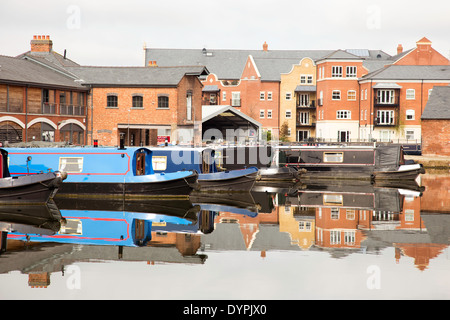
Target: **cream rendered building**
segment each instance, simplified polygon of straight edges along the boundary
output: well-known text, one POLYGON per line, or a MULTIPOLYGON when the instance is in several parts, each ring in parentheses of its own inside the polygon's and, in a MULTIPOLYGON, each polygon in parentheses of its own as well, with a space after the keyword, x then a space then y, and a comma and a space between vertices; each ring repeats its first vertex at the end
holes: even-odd
POLYGON ((289 73, 281 74, 280 93, 280 129, 286 121, 288 128, 288 141, 292 142, 299 141, 303 141, 311 137, 315 137, 316 107, 316 66, 314 62, 311 58, 305 57, 298 64, 294 65, 289 73))

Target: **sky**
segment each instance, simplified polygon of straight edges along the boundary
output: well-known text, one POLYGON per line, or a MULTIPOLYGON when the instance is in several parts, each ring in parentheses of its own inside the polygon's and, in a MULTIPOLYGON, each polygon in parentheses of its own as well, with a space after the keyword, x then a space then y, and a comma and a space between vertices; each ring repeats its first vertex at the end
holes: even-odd
POLYGON ((424 37, 432 41, 433 47, 446 57, 450 55, 450 18, 450 1, 430 0, 425 2, 417 0, 316 0, 312 1, 296 0, 166 0, 162 1, 144 0, 109 1, 103 0, 52 0, 26 1, 0 0, 0 55, 15 56, 29 50, 33 35, 51 35, 54 51, 62 53, 67 49, 67 57, 82 65, 115 66, 144 66, 144 46, 151 48, 232 49, 261 49, 264 42, 269 43, 269 50, 332 49, 378 49, 394 56, 398 44, 402 44, 405 50, 414 48, 417 41, 424 37))

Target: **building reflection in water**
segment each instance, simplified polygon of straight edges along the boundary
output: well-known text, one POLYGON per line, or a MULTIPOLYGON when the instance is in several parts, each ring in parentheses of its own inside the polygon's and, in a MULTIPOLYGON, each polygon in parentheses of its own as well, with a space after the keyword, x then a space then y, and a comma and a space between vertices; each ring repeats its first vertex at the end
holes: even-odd
POLYGON ((2 213, 2 261, 7 263, 0 264, 0 274, 18 270, 29 275, 29 286, 35 288, 49 286, 51 272, 64 272, 65 267, 77 262, 122 261, 145 261, 149 265, 172 263, 183 264, 207 264, 208 252, 239 251, 259 251, 262 259, 270 259, 271 250, 310 251, 328 252, 331 258, 343 258, 356 253, 379 254, 383 249, 391 247, 395 249, 393 259, 398 262, 404 257, 412 258, 416 267, 421 270, 429 269, 430 261, 440 255, 449 244, 450 228, 450 176, 422 175, 421 186, 379 186, 374 184, 325 181, 298 186, 268 188, 259 186, 250 193, 236 195, 220 194, 194 194, 189 201, 167 203, 163 201, 150 203, 104 203, 84 201, 56 201, 62 220, 56 221, 59 214, 43 212, 40 218, 49 220, 47 229, 36 231, 36 223, 27 226, 25 221, 14 220, 10 215, 2 213), (154 213, 148 213, 150 207, 154 213))

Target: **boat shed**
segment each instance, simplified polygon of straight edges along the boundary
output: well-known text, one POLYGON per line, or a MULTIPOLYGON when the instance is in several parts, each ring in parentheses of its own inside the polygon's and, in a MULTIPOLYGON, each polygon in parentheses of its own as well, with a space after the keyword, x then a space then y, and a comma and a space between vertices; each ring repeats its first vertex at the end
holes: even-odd
POLYGON ((233 107, 220 105, 202 105, 202 135, 204 141, 231 142, 256 142, 261 140, 262 130, 261 131, 262 125, 250 117, 233 107))

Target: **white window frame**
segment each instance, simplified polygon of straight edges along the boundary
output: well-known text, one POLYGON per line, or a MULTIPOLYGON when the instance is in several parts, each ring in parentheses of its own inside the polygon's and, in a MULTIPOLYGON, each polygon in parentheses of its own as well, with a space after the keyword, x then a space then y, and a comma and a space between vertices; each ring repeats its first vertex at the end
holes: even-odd
POLYGON ((376 123, 383 125, 391 125, 395 123, 395 112, 392 110, 378 110, 377 113, 378 122, 376 123))
POLYGON ((292 100, 292 92, 286 92, 285 96, 285 100, 292 100))
POLYGON ((222 96, 222 101, 226 101, 226 93, 224 90, 222 96))
POLYGON ((406 100, 415 100, 415 89, 407 89, 406 92, 406 100))
POLYGON ((264 119, 265 117, 265 110, 261 109, 260 112, 260 116, 259 114, 260 119, 264 119))
POLYGON ((415 110, 413 109, 407 109, 406 111, 406 115, 405 119, 408 120, 415 120, 415 110))
POLYGON ((342 78, 343 74, 343 67, 341 66, 332 66, 332 73, 331 77, 334 78, 342 78))
POLYGON ((332 100, 341 100, 341 91, 339 90, 333 90, 332 93, 332 100))
POLYGON ((346 77, 356 78, 357 76, 357 67, 355 66, 347 66, 346 69, 346 77))
POLYGON ((285 118, 287 119, 291 119, 292 117, 292 113, 290 109, 289 109, 287 110, 286 110, 285 114, 285 118))
POLYGON ((272 101, 272 96, 273 96, 271 91, 270 91, 268 92, 267 93, 267 100, 272 101))
POLYGON ((378 90, 377 95, 377 100, 378 104, 393 104, 395 101, 395 90, 391 89, 384 89, 382 90, 378 90))
POLYGON ((351 111, 349 110, 337 110, 336 113, 336 119, 351 119, 351 111))
POLYGON ((262 91, 260 93, 260 99, 261 101, 265 100, 265 93, 266 92, 262 91))
POLYGON ((358 100, 356 98, 356 91, 354 90, 348 90, 347 93, 347 100, 350 101, 354 101, 358 100))
POLYGON ((268 119, 272 119, 272 110, 270 109, 268 110, 267 111, 267 117, 268 119))
POLYGON ((405 136, 406 140, 415 140, 415 131, 411 129, 405 129, 405 136))
POLYGON ((299 112, 299 123, 303 125, 309 125, 310 113, 307 111, 301 111, 303 112, 299 112))

